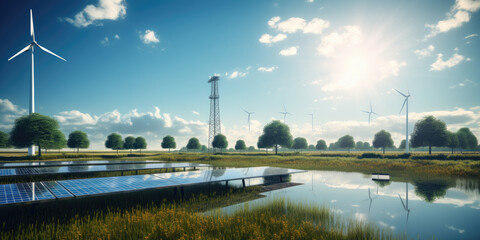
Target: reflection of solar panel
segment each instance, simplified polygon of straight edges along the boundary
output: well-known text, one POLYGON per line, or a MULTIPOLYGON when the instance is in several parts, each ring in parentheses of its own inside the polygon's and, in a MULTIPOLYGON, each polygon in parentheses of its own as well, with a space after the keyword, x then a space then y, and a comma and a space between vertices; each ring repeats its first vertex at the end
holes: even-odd
POLYGON ((220 169, 170 173, 152 174, 128 176, 97 178, 82 179, 55 181, 32 183, 8 184, 0 185, 0 205, 7 204, 51 199, 114 193, 152 189, 171 187, 179 187, 188 185, 247 179, 274 176, 280 176, 304 172, 303 170, 266 167, 255 167, 246 172, 244 168, 234 169, 220 169), (35 191, 31 190, 34 183, 35 185, 35 191), (211 176, 206 179, 205 176, 211 176))
POLYGON ((7 168, 30 167, 36 167, 59 166, 64 166, 85 165, 98 165, 121 164, 129 164, 156 163, 160 163, 164 161, 150 160, 135 161, 129 160, 82 160, 80 161, 53 161, 31 162, 14 162, 0 163, 0 168, 7 168))
POLYGON ((40 167, 18 168, 0 169, 0 176, 18 176, 41 175, 61 174, 68 173, 105 172, 119 172, 130 171, 147 170, 160 169, 181 168, 204 167, 210 166, 206 164, 180 163, 149 163, 147 164, 122 164, 114 165, 116 164, 104 165, 91 165, 93 166, 83 165, 66 166, 56 167, 40 167))

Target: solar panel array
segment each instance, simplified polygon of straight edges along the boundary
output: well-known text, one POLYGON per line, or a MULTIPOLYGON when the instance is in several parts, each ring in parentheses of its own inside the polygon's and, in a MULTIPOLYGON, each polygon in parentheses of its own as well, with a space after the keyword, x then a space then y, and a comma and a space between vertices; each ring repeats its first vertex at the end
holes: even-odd
POLYGON ((304 170, 300 170, 269 167, 256 167, 252 168, 224 169, 212 169, 196 171, 140 175, 97 178, 81 179, 28 183, 8 184, 0 185, 0 205, 7 204, 64 198, 68 198, 80 196, 86 196, 152 189, 171 187, 178 187, 196 184, 207 183, 274 176, 280 176, 304 172, 304 170))
POLYGON ((0 169, 0 177, 15 176, 45 175, 58 174, 71 173, 106 172, 110 172, 148 170, 159 169, 182 168, 205 167, 210 166, 206 164, 182 163, 145 163, 141 164, 137 163, 135 164, 118 164, 96 165, 75 165, 71 166, 43 167, 14 168, 0 169))
POLYGON ((64 166, 85 165, 98 165, 121 164, 130 164, 153 163, 159 163, 164 161, 150 160, 133 161, 131 160, 80 160, 78 161, 52 161, 30 162, 8 162, 0 163, 0 168, 8 168, 31 167, 36 167, 59 166, 64 166))

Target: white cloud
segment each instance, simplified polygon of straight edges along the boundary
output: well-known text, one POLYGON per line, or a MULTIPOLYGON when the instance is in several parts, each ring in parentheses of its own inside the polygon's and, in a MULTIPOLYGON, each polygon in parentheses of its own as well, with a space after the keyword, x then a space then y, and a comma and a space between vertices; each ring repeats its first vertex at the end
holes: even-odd
POLYGON ((447 18, 438 22, 435 24, 426 24, 426 27, 430 29, 430 32, 424 37, 427 39, 436 36, 437 34, 447 32, 453 29, 460 27, 465 23, 469 22, 471 18, 471 13, 477 12, 480 7, 480 0, 456 0, 455 4, 447 14, 447 18))
POLYGON ((21 109, 16 105, 15 105, 10 101, 7 99, 0 99, 0 111, 2 114, 6 112, 9 112, 19 114, 26 114, 26 110, 25 109, 21 109))
POLYGON ((439 53, 438 55, 437 53, 437 58, 435 62, 431 64, 430 72, 431 71, 441 71, 447 68, 450 68, 455 66, 465 60, 469 61, 468 57, 466 60, 465 57, 462 55, 458 54, 458 50, 459 49, 455 48, 455 52, 453 56, 448 59, 444 61, 443 58, 443 54, 439 53))
POLYGON ((98 117, 96 116, 93 117, 89 114, 79 112, 81 111, 75 110, 71 110, 73 111, 67 111, 61 112, 58 114, 53 116, 58 120, 58 122, 62 125, 66 125, 64 126, 73 125, 92 125, 97 123, 98 117))
POLYGON ((19 107, 7 99, 0 99, 0 130, 6 131, 10 131, 10 130, 13 126, 15 119, 27 114, 27 110, 19 107))
POLYGON ((465 79, 465 80, 457 84, 450 86, 449 88, 453 89, 454 88, 460 87, 464 87, 468 85, 477 86, 478 86, 478 82, 477 84, 476 82, 469 79, 465 79))
POLYGON ((381 80, 392 76, 398 76, 400 69, 401 68, 406 66, 407 65, 405 61, 399 62, 395 60, 392 60, 387 62, 382 66, 379 68, 381 74, 379 79, 381 80))
POLYGON ((420 57, 420 58, 430 56, 433 51, 434 51, 435 47, 433 45, 429 45, 427 48, 423 49, 418 49, 413 52, 420 57))
POLYGON ((292 17, 284 21, 280 21, 280 17, 276 16, 269 20, 268 25, 272 28, 276 29, 281 32, 286 33, 294 33, 298 31, 303 31, 303 33, 321 34, 324 29, 329 27, 330 25, 329 21, 317 18, 314 18, 310 21, 306 21, 305 19, 297 17, 292 17))
POLYGON ((196 111, 192 111, 193 114, 199 116, 200 114, 200 113, 196 111))
POLYGON ((76 14, 74 18, 65 18, 66 21, 72 24, 77 27, 86 27, 92 24, 97 25, 102 25, 101 20, 116 20, 119 18, 123 18, 126 14, 126 5, 124 0, 99 0, 99 2, 96 6, 91 4, 86 6, 82 11, 76 14))
POLYGON ((117 34, 115 34, 114 37, 116 39, 120 39, 119 35, 117 34))
POLYGON ((478 34, 471 34, 466 36, 465 35, 464 39, 470 39, 468 38, 478 37, 478 34))
POLYGON ((294 46, 284 49, 283 49, 278 53, 283 56, 288 56, 297 55, 297 51, 299 48, 299 46, 294 46))
POLYGON ((259 38, 259 42, 267 44, 269 44, 281 41, 287 38, 287 35, 283 34, 280 33, 275 36, 272 36, 268 34, 264 34, 259 38))
POLYGON ((237 78, 244 77, 249 73, 247 72, 235 71, 231 73, 226 72, 228 73, 224 74, 229 78, 232 79, 237 78))
POLYGON ((313 0, 307 0, 308 3, 313 3, 315 1, 313 0))
POLYGON ((106 37, 104 39, 99 42, 103 45, 108 45, 109 41, 109 39, 110 38, 106 37))
POLYGON ((146 30, 145 32, 140 34, 140 38, 143 42, 143 43, 147 44, 156 43, 160 42, 160 41, 157 37, 154 31, 152 30, 146 30))
POLYGON ((317 47, 317 51, 322 55, 329 57, 333 55, 337 50, 337 48, 347 45, 355 45, 359 43, 361 38, 361 32, 359 26, 346 26, 342 28, 341 27, 341 31, 335 31, 321 38, 321 44, 317 47))
POLYGON ((258 67, 257 70, 261 72, 272 72, 276 69, 278 68, 275 66, 271 66, 273 67, 258 67))
POLYGON ((338 100, 343 99, 343 96, 326 96, 328 97, 324 97, 319 100, 323 101, 338 100))
POLYGON ((462 234, 466 231, 463 229, 457 228, 453 226, 449 225, 445 225, 448 229, 459 233, 460 234, 462 234))
POLYGON ((313 85, 320 85, 322 81, 320 80, 313 80, 315 81, 311 81, 310 84, 313 85))

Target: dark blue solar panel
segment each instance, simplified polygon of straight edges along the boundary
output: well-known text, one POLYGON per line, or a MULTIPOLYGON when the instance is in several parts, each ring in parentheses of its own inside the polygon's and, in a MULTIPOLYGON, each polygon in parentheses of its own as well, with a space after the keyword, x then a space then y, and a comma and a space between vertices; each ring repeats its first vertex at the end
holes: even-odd
POLYGON ((124 164, 147 163, 158 163, 163 161, 151 160, 142 160, 140 161, 124 160, 81 160, 79 161, 52 161, 30 162, 14 162, 0 163, 0 168, 5 168, 28 167, 34 167, 53 166, 76 165, 95 165, 118 164, 124 164))
POLYGON ((51 193, 53 193, 56 198, 64 198, 73 197, 73 195, 65 189, 62 185, 55 181, 50 181, 46 182, 41 182, 41 184, 42 184, 49 189, 51 193))
POLYGON ((16 184, 8 184, 0 185, 0 204, 5 204, 27 202, 41 200, 52 199, 56 199, 42 184, 38 183, 18 183, 16 184))

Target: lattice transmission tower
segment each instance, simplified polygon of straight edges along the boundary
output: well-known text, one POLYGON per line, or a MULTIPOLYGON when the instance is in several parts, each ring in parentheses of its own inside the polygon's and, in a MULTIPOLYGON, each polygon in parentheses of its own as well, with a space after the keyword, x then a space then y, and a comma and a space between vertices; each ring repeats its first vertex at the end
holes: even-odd
POLYGON ((210 100, 210 111, 209 126, 208 149, 211 149, 213 140, 215 136, 221 133, 221 124, 220 119, 219 102, 218 85, 219 77, 217 76, 213 76, 209 79, 208 83, 211 83, 211 95, 209 96, 210 100))

